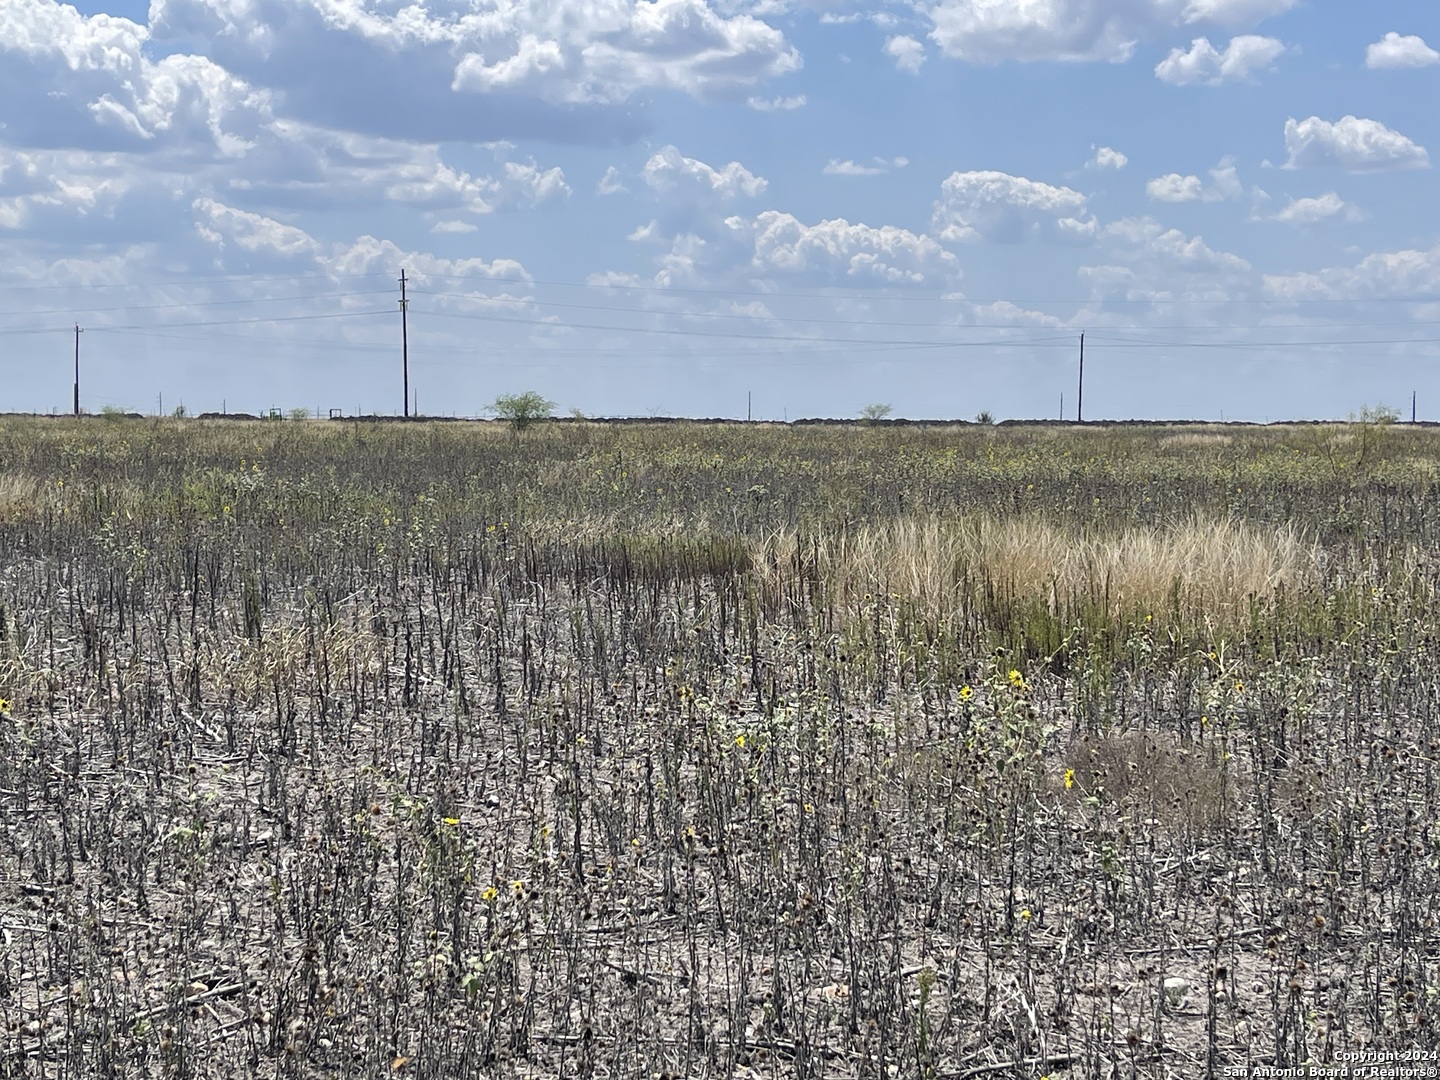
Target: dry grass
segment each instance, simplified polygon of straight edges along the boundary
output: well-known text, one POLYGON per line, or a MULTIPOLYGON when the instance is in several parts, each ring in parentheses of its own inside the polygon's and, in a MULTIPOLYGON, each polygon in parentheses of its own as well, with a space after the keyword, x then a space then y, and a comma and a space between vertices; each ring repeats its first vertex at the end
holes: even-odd
POLYGON ((1203 449, 1230 445, 1233 441, 1232 435, 1216 432, 1184 432, 1162 437, 1157 444, 1161 449, 1203 449))
MULTIPOLYGON (((1109 533, 1087 533, 1033 516, 1005 518, 987 515, 963 519, 905 518, 820 538, 815 547, 821 574, 840 603, 853 605, 877 594, 896 595, 919 602, 934 616, 944 618, 964 608, 981 589, 997 588, 1016 598, 1040 598, 1055 606, 1075 597, 1102 602, 1112 614, 1156 610, 1181 602, 1222 620, 1246 611, 1252 597, 1269 598, 1282 588, 1293 590, 1315 581, 1322 566, 1319 546, 1290 525, 1271 528, 1227 520, 1194 518, 1166 528, 1135 528, 1109 533)), ((776 534, 762 544, 764 558, 755 560, 775 573, 794 563, 800 543, 793 534, 776 534)))
MULTIPOLYGON (((1068 748, 1066 762, 1074 771, 1077 786, 1068 794, 1077 799, 1099 794, 1112 803, 1136 811, 1155 826, 1184 830, 1192 835, 1203 835, 1221 826, 1233 813, 1234 779, 1227 784, 1214 754, 1193 744, 1185 744, 1171 732, 1133 731, 1111 736, 1083 737, 1068 748)), ((1063 791, 1063 781, 1056 786, 1063 791)))
POLYGON ((14 473, 0 474, 0 524, 37 519, 52 501, 40 482, 33 477, 14 473))

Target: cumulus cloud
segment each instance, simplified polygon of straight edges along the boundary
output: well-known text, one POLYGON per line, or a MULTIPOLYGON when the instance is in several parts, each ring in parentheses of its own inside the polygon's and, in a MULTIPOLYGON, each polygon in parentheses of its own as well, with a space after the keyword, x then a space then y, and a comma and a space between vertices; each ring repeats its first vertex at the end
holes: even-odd
POLYGON ((1277 39, 1255 35, 1233 37, 1224 50, 1218 50, 1204 37, 1194 39, 1188 51, 1176 47, 1155 69, 1156 78, 1173 85, 1201 84, 1215 86, 1225 82, 1251 79, 1255 72, 1269 68, 1277 58, 1286 51, 1286 45, 1277 39))
POLYGON ((234 76, 209 58, 178 53, 153 61, 145 53, 151 35, 145 26, 110 15, 82 16, 75 8, 48 0, 12 0, 0 7, 0 90, 7 140, 33 147, 76 148, 157 153, 181 147, 190 155, 206 150, 213 155, 243 155, 257 131, 272 119, 270 94, 234 76))
POLYGON ((1250 264, 1238 255, 1212 250, 1200 236, 1188 236, 1177 229, 1168 229, 1149 217, 1123 219, 1108 225, 1102 230, 1102 239, 1109 248, 1128 258, 1162 264, 1169 269, 1191 272, 1249 272, 1250 264))
POLYGON ((1433 295, 1440 291, 1440 244, 1426 250, 1412 249, 1373 253, 1351 267, 1334 267, 1315 272, 1264 276, 1264 287, 1269 294, 1283 299, 1329 299, 1433 295))
POLYGON ((1369 172, 1429 167, 1428 152, 1409 138, 1378 121, 1348 115, 1333 123, 1314 116, 1302 121, 1287 119, 1284 132, 1286 148, 1289 154, 1287 168, 1335 166, 1353 172, 1369 172))
POLYGON ((754 197, 763 193, 769 185, 765 179, 755 175, 738 162, 733 161, 718 170, 699 160, 683 156, 677 148, 672 145, 660 149, 646 162, 641 175, 647 185, 659 192, 672 192, 681 191, 711 195, 724 199, 731 199, 741 196, 754 197))
POLYGON ((1429 46, 1421 37, 1413 35, 1403 36, 1393 31, 1387 33, 1380 41, 1370 44, 1366 51, 1366 66, 1372 69, 1425 67, 1440 64, 1440 53, 1429 46))
POLYGON ((1124 153, 1107 146, 1091 148, 1095 150, 1094 156, 1085 164, 1087 168, 1106 170, 1122 170, 1128 163, 1128 158, 1124 153))
MULTIPOLYGON (((150 31, 164 44, 205 41, 207 54, 237 76, 283 95, 289 112, 315 123, 422 141, 481 141, 509 136, 537 136, 559 141, 600 142, 639 135, 644 122, 624 107, 637 93, 670 89, 703 100, 743 100, 762 82, 799 69, 802 59, 781 32, 753 14, 722 15, 705 0, 598 0, 584 5, 499 3, 479 7, 453 0, 397 8, 374 0, 153 0, 150 31)), ((18 0, 27 6, 50 0, 18 0)))
POLYGON ((930 12, 933 23, 931 37, 947 56, 977 63, 997 63, 1005 61, 1074 60, 1123 62, 1130 59, 1139 41, 1154 39, 1178 26, 1207 22, 1234 29, 1247 29, 1291 9, 1298 0, 1128 0, 1024 0, 941 0, 930 12))
POLYGON ((953 172, 942 184, 942 196, 935 206, 934 221, 942 239, 952 242, 985 240, 1014 244, 1032 238, 1074 243, 1086 243, 1095 233, 1096 221, 1086 208, 1087 196, 1067 187, 1060 187, 996 171, 953 172))
POLYGON ((898 70, 917 76, 927 57, 924 45, 915 38, 904 35, 896 35, 888 38, 884 45, 884 53, 894 60, 898 70))
POLYGON ((287 260, 314 256, 319 250, 319 243, 304 230, 262 215, 227 206, 209 198, 201 198, 194 201, 192 208, 195 214, 195 229, 205 240, 222 249, 229 243, 248 253, 262 254, 287 260))
POLYGON ((836 218, 807 223, 791 213, 770 209, 752 216, 733 213, 714 224, 701 220, 695 228, 658 218, 630 234, 633 242, 660 246, 653 283, 668 286, 722 282, 764 284, 779 279, 819 286, 883 284, 901 286, 930 285, 956 281, 962 275, 958 259, 932 237, 894 226, 873 226, 836 218))
POLYGON ((1246 192, 1238 176, 1238 171, 1232 159, 1228 157, 1221 160, 1217 167, 1209 171, 1211 183, 1207 185, 1199 176, 1173 173, 1149 180, 1146 185, 1146 196, 1153 201, 1176 203, 1201 201, 1210 202, 1241 198, 1246 192))
POLYGON ((1336 192, 1329 192, 1317 197, 1296 198, 1272 216, 1273 220, 1295 226, 1306 226, 1337 217, 1342 217, 1349 222, 1362 219, 1364 215, 1354 206, 1346 202, 1336 192))
POLYGON ((749 220, 733 217, 725 221, 733 240, 743 238, 753 250, 751 271, 767 274, 780 274, 830 282, 875 282, 900 285, 920 285, 959 276, 959 261, 932 238, 893 226, 874 227, 841 219, 826 220, 808 226, 789 214, 773 210, 749 220))
POLYGON ((1198 176, 1172 173, 1148 181, 1146 185, 1146 196, 1154 201, 1174 203, 1201 201, 1205 193, 1204 185, 1198 176))

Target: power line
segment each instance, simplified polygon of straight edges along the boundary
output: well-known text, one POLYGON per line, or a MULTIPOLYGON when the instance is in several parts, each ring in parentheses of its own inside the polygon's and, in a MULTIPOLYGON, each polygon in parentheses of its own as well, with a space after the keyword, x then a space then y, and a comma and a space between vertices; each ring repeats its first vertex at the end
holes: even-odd
POLYGON ((0 317, 11 317, 77 313, 91 315, 121 311, 160 310, 191 308, 203 308, 265 303, 280 303, 320 299, 345 298, 360 296, 378 295, 389 290, 366 290, 337 293, 318 293, 298 296, 264 297, 224 300, 175 302, 162 304, 131 304, 102 308, 59 308, 0 311, 0 317))
POLYGON ((160 288, 183 287, 187 285, 236 282, 273 281, 325 281, 362 278, 384 277, 387 271, 369 271, 360 273, 343 273, 300 275, 229 275, 202 277, 176 278, 161 281, 141 282, 84 282, 19 285, 0 284, 0 288, 14 292, 70 290, 89 290, 109 288, 160 288))
MULTIPOLYGON (((970 305, 998 303, 1150 306, 1211 305, 1259 305, 1440 303, 1440 295, 1280 298, 1237 297, 1231 298, 1160 298, 1044 297, 1020 298, 1012 296, 970 297, 948 295, 926 296, 917 291, 893 291, 889 293, 823 292, 801 292, 772 289, 708 289, 678 286, 650 285, 633 282, 579 282, 539 279, 530 276, 446 274, 420 271, 420 280, 499 282, 560 288, 616 290, 694 295, 897 301, 903 300, 970 305)), ((144 282, 53 283, 30 285, 0 285, 0 289, 16 292, 70 290, 85 291, 106 288, 170 288, 201 284, 272 281, 331 281, 383 277, 386 271, 297 275, 238 274, 144 282)))
MULTIPOLYGON (((654 334, 687 337, 720 338, 759 341, 813 342, 826 344, 855 342, 854 338, 828 338, 797 335, 764 335, 649 327, 628 327, 581 323, 549 323, 545 321, 476 314, 437 312, 427 312, 430 317, 515 324, 559 330, 582 329, 620 333, 654 334)), ((863 339, 864 344, 893 346, 900 345, 920 345, 950 347, 976 347, 1037 345, 1070 340, 1068 335, 1061 338, 1051 334, 1044 337, 1025 340, 1002 339, 973 342, 956 341, 934 342, 919 342, 911 340, 893 340, 863 339)))
MULTIPOLYGON (((480 294, 414 289, 413 294, 466 300, 478 303, 509 304, 520 306, 664 316, 760 322, 790 321, 826 325, 854 325, 949 329, 1028 329, 1015 323, 944 323, 866 319, 834 319, 806 316, 762 315, 641 308, 578 304, 513 297, 499 297, 480 294)), ((1285 329, 1272 323, 1242 325, 1220 324, 1211 326, 1138 324, 1134 326, 1111 326, 1106 329, 1119 332, 1131 329, 1148 331, 1161 330, 1206 332, 1242 329, 1285 329)), ((1323 323, 1324 328, 1394 326, 1394 321, 1370 322, 1355 323, 1323 323)), ((1409 320, 1403 325, 1440 325, 1440 320, 1409 320)), ((828 299, 848 299, 852 298, 836 296, 828 299)), ((1057 331, 1065 327, 1057 326, 1050 328, 1057 331)))
POLYGON ((107 332, 177 328, 250 325, 365 317, 392 313, 392 308, 351 312, 320 313, 301 315, 268 317, 251 319, 199 321, 155 325, 137 324, 95 327, 90 329, 107 332))
POLYGON ((601 289, 684 294, 828 299, 907 300, 975 305, 1006 302, 1017 304, 1188 305, 1260 304, 1405 303, 1440 303, 1440 295, 1418 296, 1298 298, 1274 298, 1178 299, 1174 298, 1128 299, 1090 297, 1074 298, 1057 297, 1045 298, 936 296, 893 292, 888 294, 791 292, 775 290, 707 289, 614 282, 569 282, 500 275, 491 275, 478 279, 472 275, 451 275, 422 272, 422 277, 429 279, 498 282, 568 288, 601 289))

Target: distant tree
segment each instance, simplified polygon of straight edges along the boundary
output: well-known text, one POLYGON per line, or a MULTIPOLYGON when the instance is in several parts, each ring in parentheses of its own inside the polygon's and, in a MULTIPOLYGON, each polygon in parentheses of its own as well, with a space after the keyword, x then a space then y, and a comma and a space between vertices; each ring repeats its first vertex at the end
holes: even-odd
POLYGON ((545 398, 535 390, 517 394, 501 395, 491 404, 490 409, 497 417, 510 423, 514 430, 520 431, 540 421, 551 417, 557 404, 545 398))
POLYGON ((288 416, 291 421, 303 421, 308 419, 310 414, 308 409, 301 407, 298 407, 289 409, 288 416))
POLYGON ((893 408, 890 404, 882 403, 872 403, 864 406, 859 412, 859 416, 862 421, 868 423, 873 423, 887 419, 893 413, 893 408))
POLYGON ((988 410, 981 410, 975 417, 975 424, 992 425, 996 422, 993 414, 988 410))

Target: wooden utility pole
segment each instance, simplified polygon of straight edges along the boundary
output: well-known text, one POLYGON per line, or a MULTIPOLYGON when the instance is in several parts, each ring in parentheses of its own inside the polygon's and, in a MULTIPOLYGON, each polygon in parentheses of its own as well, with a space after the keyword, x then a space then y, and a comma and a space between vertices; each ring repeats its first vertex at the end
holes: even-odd
POLYGON ((73 397, 73 413, 75 417, 80 417, 80 376, 79 372, 80 340, 81 329, 77 323, 74 329, 74 374, 73 397))
POLYGON ((1411 420, 1412 424, 1417 423, 1417 414, 1416 410, 1417 396, 1417 391, 1412 390, 1412 413, 1411 420))
POLYGON ((1080 336, 1079 355, 1079 381, 1077 397, 1077 422, 1083 422, 1083 388, 1084 366, 1084 333, 1082 332, 1080 336))
POLYGON ((399 301, 402 313, 402 367, 403 389, 403 414, 407 419, 410 415, 410 398, 408 378, 408 300, 406 296, 407 278, 403 267, 400 277, 401 300, 399 301))

